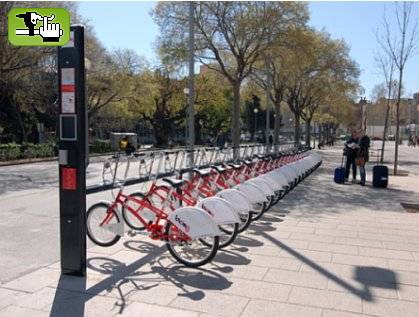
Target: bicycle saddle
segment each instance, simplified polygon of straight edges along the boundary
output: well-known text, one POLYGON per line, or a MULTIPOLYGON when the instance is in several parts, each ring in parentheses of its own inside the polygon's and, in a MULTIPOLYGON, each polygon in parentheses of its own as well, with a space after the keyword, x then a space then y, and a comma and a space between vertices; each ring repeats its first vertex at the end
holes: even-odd
POLYGON ((201 176, 206 177, 204 176, 208 176, 210 175, 210 171, 206 171, 200 170, 195 168, 195 169, 192 170, 197 173, 201 176))
POLYGON ((163 178, 162 180, 168 183, 175 188, 177 188, 181 186, 185 183, 185 180, 181 179, 175 179, 167 178, 163 178))
POLYGON ((221 167, 222 166, 211 165, 210 167, 215 169, 217 172, 221 173, 225 171, 225 168, 221 167))
POLYGON ((232 168, 237 170, 241 168, 241 165, 239 164, 235 164, 231 163, 227 165, 231 167, 232 167, 232 168))
POLYGON ((254 163, 253 162, 249 160, 246 160, 242 162, 248 166, 250 166, 254 163))

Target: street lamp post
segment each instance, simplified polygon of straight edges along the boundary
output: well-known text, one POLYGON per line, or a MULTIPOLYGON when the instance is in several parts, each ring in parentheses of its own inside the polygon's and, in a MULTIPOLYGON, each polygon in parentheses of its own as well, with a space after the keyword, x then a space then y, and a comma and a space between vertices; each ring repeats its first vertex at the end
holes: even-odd
POLYGON ((253 113, 254 111, 254 139, 256 139, 257 125, 257 120, 258 108, 254 108, 253 113))

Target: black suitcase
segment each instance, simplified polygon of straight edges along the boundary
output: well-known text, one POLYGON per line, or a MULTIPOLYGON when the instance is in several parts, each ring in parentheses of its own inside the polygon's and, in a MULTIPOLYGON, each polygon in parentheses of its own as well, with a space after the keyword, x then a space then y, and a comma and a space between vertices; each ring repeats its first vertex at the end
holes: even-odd
POLYGON ((388 167, 383 165, 377 165, 373 167, 373 186, 375 187, 382 188, 386 188, 388 185, 388 177, 389 173, 388 171, 388 167))

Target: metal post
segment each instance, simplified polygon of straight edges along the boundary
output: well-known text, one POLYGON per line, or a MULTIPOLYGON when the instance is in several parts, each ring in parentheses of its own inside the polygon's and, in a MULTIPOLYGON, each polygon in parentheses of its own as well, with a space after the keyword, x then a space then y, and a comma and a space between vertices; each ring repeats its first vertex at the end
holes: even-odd
MULTIPOLYGON (((194 81, 194 34, 194 7, 195 5, 193 1, 190 1, 189 4, 189 75, 188 86, 189 90, 188 97, 188 112, 189 116, 188 120, 190 159, 190 168, 193 168, 194 156, 195 130, 194 129, 195 120, 194 105, 195 98, 194 81)), ((189 174, 192 175, 192 172, 189 174)))
POLYGON ((267 105, 266 112, 266 123, 265 142, 268 147, 270 144, 269 140, 270 132, 270 99, 271 83, 270 72, 269 74, 268 63, 267 65, 267 80, 266 99, 266 107, 267 105))
POLYGON ((72 26, 70 40, 64 47, 58 47, 58 52, 59 108, 59 190, 60 212, 60 237, 61 259, 61 270, 63 274, 67 274, 84 276, 86 272, 86 182, 85 175, 87 160, 87 113, 85 103, 85 76, 84 53, 84 26, 72 26))

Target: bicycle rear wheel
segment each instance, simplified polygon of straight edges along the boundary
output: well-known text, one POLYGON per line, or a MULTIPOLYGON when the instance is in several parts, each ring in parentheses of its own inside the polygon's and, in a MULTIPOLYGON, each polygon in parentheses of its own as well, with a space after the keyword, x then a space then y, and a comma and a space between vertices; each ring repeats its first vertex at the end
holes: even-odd
MULTIPOLYGON (((233 243, 239 232, 239 226, 240 225, 237 223, 232 224, 218 225, 219 229, 225 234, 219 237, 219 248, 224 248, 233 243)), ((200 239, 201 243, 209 247, 213 246, 212 245, 212 241, 206 238, 207 239, 200 239)))
POLYGON ((243 214, 239 214, 240 221, 238 229, 238 233, 242 233, 243 232, 248 228, 252 221, 252 215, 249 211, 249 213, 243 214))
POLYGON ((111 246, 118 242, 121 236, 116 233, 111 231, 110 228, 113 225, 117 225, 120 221, 119 217, 117 213, 112 207, 111 203, 100 202, 93 205, 88 209, 86 217, 86 221, 87 233, 88 237, 96 244, 105 247, 111 246), (107 227, 103 226, 106 225, 107 227))
POLYGON ((261 203, 254 204, 254 207, 252 211, 251 210, 252 216, 252 221, 254 221, 260 219, 266 210, 267 203, 265 202, 261 203))
POLYGON ((182 239, 183 233, 178 230, 176 226, 169 222, 166 223, 165 234, 169 237, 176 237, 176 239, 167 238, 166 245, 171 255, 179 262, 188 267, 198 267, 209 263, 215 256, 219 247, 219 236, 204 238, 209 242, 210 247, 202 243, 200 239, 195 239, 191 241, 187 241, 186 239, 182 239))

